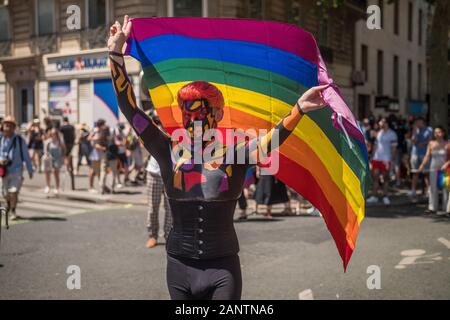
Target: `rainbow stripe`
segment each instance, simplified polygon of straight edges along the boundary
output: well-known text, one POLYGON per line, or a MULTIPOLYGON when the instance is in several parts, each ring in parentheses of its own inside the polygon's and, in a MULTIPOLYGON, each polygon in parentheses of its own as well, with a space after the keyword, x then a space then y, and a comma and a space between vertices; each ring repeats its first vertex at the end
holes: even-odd
POLYGON ((218 87, 225 96, 225 117, 219 124, 222 128, 261 129, 270 129, 289 112, 301 94, 309 88, 321 84, 332 84, 324 93, 324 99, 331 106, 304 116, 291 135, 279 149, 280 167, 277 177, 305 197, 320 210, 342 257, 345 269, 354 250, 360 224, 364 217, 365 199, 369 181, 368 158, 363 136, 351 112, 345 103, 337 88, 329 77, 314 38, 308 33, 294 25, 274 22, 232 19, 181 18, 133 18, 132 34, 128 42, 127 53, 140 61, 144 71, 144 80, 150 92, 152 100, 168 133, 181 126, 181 113, 176 101, 177 91, 186 83, 198 80, 208 81, 218 87))
POLYGON ((440 170, 438 171, 437 182, 437 186, 439 190, 450 190, 450 167, 445 170, 440 170))

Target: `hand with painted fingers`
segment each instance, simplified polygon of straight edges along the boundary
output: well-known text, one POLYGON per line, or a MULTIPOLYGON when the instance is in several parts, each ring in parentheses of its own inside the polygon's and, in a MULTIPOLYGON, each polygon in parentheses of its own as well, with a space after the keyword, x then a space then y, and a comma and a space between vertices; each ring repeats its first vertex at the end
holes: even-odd
POLYGON ((123 53, 123 47, 126 42, 130 36, 132 23, 128 15, 124 15, 123 26, 117 20, 110 28, 109 38, 107 44, 107 45, 110 52, 115 52, 120 54, 123 53))
POLYGON ((313 87, 306 91, 298 100, 297 105, 302 113, 306 113, 323 108, 327 105, 323 98, 322 92, 331 85, 327 84, 313 87))

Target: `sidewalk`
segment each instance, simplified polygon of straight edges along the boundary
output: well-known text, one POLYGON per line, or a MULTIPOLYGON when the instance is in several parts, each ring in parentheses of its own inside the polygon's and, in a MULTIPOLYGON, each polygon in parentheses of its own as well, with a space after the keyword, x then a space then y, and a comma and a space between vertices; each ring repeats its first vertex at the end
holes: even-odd
MULTIPOLYGON (((122 204, 147 205, 147 201, 146 186, 142 185, 138 186, 126 186, 115 191, 118 193, 102 195, 88 192, 88 171, 86 166, 82 166, 79 175, 75 177, 75 184, 76 190, 72 191, 71 188, 69 175, 65 171, 61 173, 61 191, 59 198, 70 200, 80 200, 95 203, 111 203, 122 204)), ((414 203, 407 195, 409 190, 403 189, 390 189, 391 194, 390 198, 391 202, 391 206, 402 206, 427 202, 427 198, 419 195, 414 203)), ((23 188, 25 192, 32 192, 36 194, 41 193, 43 199, 48 196, 44 194, 45 182, 44 174, 36 173, 31 181, 26 174, 23 188)), ((367 205, 367 207, 385 207, 381 201, 377 204, 367 205)), ((249 200, 249 206, 254 205, 253 200, 249 200)), ((95 185, 98 189, 98 180, 96 177, 95 185)), ((111 182, 108 178, 107 185, 111 182)), ((276 212, 278 208, 274 208, 276 212)))
MULTIPOLYGON (((137 186, 124 186, 121 188, 116 190, 116 194, 107 194, 103 195, 99 193, 90 193, 88 190, 89 185, 88 178, 88 170, 86 166, 82 166, 78 176, 75 176, 75 190, 71 190, 71 184, 70 177, 66 171, 61 172, 61 191, 58 197, 62 199, 73 200, 78 200, 96 203, 111 203, 124 204, 147 205, 146 186, 141 185, 137 186)), ((48 195, 44 193, 45 183, 45 177, 43 173, 36 173, 31 181, 26 173, 23 187, 23 191, 29 193, 42 194, 43 199, 54 194, 52 192, 48 195)), ((98 179, 96 178, 93 185, 98 189, 98 179)), ((107 185, 110 185, 111 176, 108 176, 107 185)), ((54 186, 54 179, 52 175, 52 186, 54 186)))

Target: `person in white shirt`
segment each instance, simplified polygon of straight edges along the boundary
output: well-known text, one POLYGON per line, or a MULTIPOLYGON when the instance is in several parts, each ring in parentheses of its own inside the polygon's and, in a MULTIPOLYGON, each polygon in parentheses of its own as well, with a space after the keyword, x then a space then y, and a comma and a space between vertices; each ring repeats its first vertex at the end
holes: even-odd
POLYGON ((149 238, 146 244, 146 248, 154 248, 157 244, 159 229, 159 210, 162 197, 163 199, 165 213, 164 226, 164 237, 167 241, 172 225, 172 216, 169 203, 164 191, 164 185, 161 176, 160 168, 156 160, 150 155, 146 170, 147 170, 148 209, 147 218, 147 227, 149 234, 149 238))
POLYGON ((383 180, 383 203, 388 206, 390 202, 388 195, 388 190, 389 172, 391 167, 394 163, 396 155, 397 142, 398 142, 397 134, 392 130, 390 128, 386 118, 382 118, 379 122, 380 130, 377 134, 373 156, 371 163, 373 182, 373 191, 372 196, 367 199, 367 204, 376 203, 380 200, 378 199, 379 181, 381 177, 383 180))

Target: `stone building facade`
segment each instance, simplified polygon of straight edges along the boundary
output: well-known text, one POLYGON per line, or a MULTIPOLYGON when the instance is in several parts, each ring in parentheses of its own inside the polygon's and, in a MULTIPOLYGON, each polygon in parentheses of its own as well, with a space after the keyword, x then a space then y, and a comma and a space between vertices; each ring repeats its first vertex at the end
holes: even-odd
MULTIPOLYGON (((127 14, 133 17, 156 16, 188 16, 249 18, 284 21, 298 24, 315 35, 331 74, 350 106, 354 104, 354 88, 352 77, 355 70, 355 22, 364 17, 366 1, 346 0, 342 6, 324 13, 317 11, 313 0, 0 0, 0 26, 8 30, 0 39, 0 116, 14 115, 20 123, 26 123, 36 116, 58 118, 68 116, 72 122, 84 122, 90 125, 98 118, 105 118, 111 124, 121 120, 110 83, 107 62, 106 36, 110 24, 127 14), (67 19, 77 13, 79 7, 80 27, 73 30, 67 19)), ((127 68, 136 89, 141 87, 141 70, 139 64, 131 58, 127 62, 127 68)), ((135 90, 139 101, 145 105, 148 99, 142 90, 135 90)))
POLYGON ((355 112, 361 118, 371 115, 375 116, 393 114, 402 115, 427 116, 428 108, 426 100, 427 90, 427 30, 429 15, 429 5, 423 0, 398 0, 394 1, 382 0, 369 0, 367 5, 378 5, 381 10, 381 30, 369 30, 365 21, 360 21, 356 24, 355 45, 356 52, 355 57, 355 67, 359 84, 355 88, 355 112))

